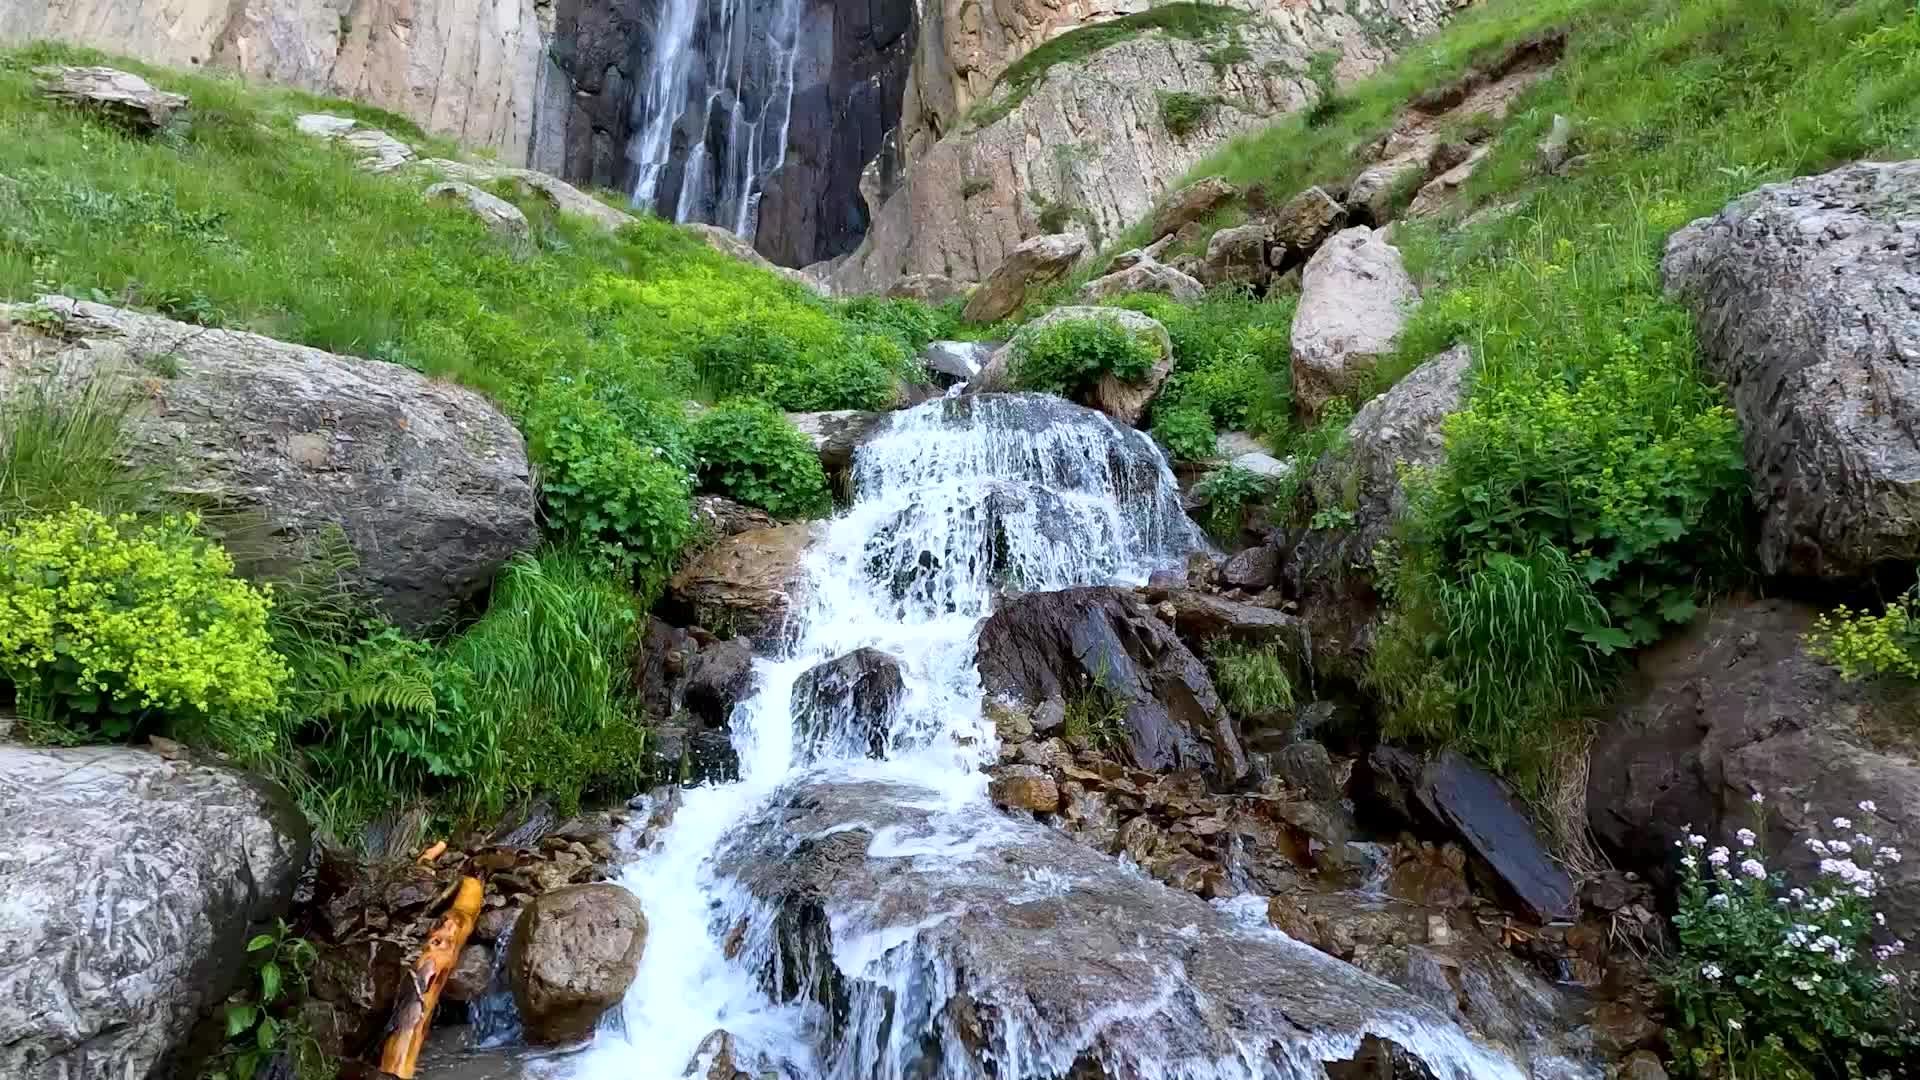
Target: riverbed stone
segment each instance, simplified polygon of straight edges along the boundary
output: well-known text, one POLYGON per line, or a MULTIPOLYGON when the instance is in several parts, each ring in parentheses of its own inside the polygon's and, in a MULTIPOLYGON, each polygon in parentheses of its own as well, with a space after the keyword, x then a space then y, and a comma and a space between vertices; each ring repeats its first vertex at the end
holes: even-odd
POLYGON ((589 1037, 602 1014, 619 1003, 638 970, 646 943, 647 921, 638 900, 626 890, 614 884, 599 883, 563 887, 541 894, 526 908, 513 932, 509 949, 509 970, 515 1001, 531 1043, 560 1043, 589 1037))
POLYGON ((817 757, 841 750, 862 753, 876 759, 885 757, 889 746, 891 723, 904 692, 904 681, 899 664, 892 656, 873 648, 862 648, 811 668, 794 683, 790 701, 797 739, 806 754, 817 757))

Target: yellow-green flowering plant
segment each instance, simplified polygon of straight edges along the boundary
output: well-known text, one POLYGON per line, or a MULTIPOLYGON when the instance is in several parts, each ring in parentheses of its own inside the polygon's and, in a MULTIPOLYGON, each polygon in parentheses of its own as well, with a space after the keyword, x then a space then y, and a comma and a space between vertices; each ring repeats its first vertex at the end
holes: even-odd
POLYGON ((0 533, 0 676, 14 683, 27 710, 72 726, 95 726, 106 737, 123 737, 142 727, 180 726, 242 756, 261 755, 273 747, 271 716, 288 669, 272 647, 267 624, 271 593, 235 577, 228 553, 197 534, 199 519, 190 513, 143 523, 74 506, 63 512, 25 520, 0 533))

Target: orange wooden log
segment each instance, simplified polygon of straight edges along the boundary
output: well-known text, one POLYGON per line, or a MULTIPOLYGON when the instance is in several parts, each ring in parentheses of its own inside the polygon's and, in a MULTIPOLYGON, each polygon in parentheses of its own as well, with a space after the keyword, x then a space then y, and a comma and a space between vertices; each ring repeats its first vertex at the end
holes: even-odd
POLYGON ((430 931, 420 956, 412 970, 412 984, 396 1007, 379 1063, 382 1071, 405 1080, 412 1078, 439 999, 472 932, 483 902, 484 890, 480 878, 462 876, 451 905, 430 931))
POLYGON ((442 855, 448 849, 446 840, 439 840, 423 851, 418 857, 417 862, 423 864, 430 864, 442 855))

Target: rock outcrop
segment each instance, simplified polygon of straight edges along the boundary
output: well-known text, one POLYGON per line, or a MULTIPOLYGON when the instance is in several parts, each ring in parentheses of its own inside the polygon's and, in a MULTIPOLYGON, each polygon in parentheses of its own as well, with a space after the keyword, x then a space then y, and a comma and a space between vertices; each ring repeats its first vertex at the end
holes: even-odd
POLYGON ((1116 589, 1098 587, 1022 595, 1007 601, 982 625, 978 640, 977 662, 987 694, 1009 702, 1035 707, 1052 699, 1074 702, 1085 698, 1098 708, 1117 709, 1129 758, 1142 769, 1194 768, 1210 771, 1218 784, 1231 785, 1246 775, 1247 763, 1230 718, 1221 705, 1206 668, 1171 629, 1136 598, 1116 589))
POLYGON ((1030 288, 1046 284, 1063 276, 1086 251, 1088 246, 1082 237, 1069 234, 1035 236, 1015 246, 970 296, 962 314, 964 320, 975 323, 993 323, 1014 313, 1024 303, 1030 288))
POLYGON ((956 0, 945 0, 937 20, 929 13, 899 126, 903 173, 875 215, 861 246, 831 272, 836 294, 879 293, 904 275, 929 273, 978 281, 1005 260, 1013 249, 1058 218, 1097 244, 1147 217, 1176 180, 1225 139, 1311 104, 1319 94, 1308 72, 1312 57, 1327 50, 1337 54, 1336 77, 1342 84, 1374 71, 1390 58, 1395 43, 1436 30, 1458 5, 1451 0, 1412 0, 1385 10, 1353 0, 1329 0, 1308 12, 1289 0, 1255 0, 1248 20, 1217 40, 1193 40, 1148 30, 1081 59, 1056 64, 1018 103, 997 118, 990 109, 1010 92, 994 84, 1005 67, 1057 30, 1107 13, 1081 0, 1046 5, 1020 0, 985 15, 956 0), (1177 138, 1168 133, 1161 112, 1161 95, 1181 92, 1220 101, 1203 124, 1177 138))
POLYGON ((345 573, 399 625, 423 628, 489 584, 498 566, 536 543, 535 498, 523 440, 510 421, 479 394, 393 364, 347 358, 246 333, 200 327, 93 303, 48 296, 41 302, 61 322, 57 332, 4 321, 21 310, 0 308, 0 393, 34 379, 69 386, 90 380, 123 385, 140 396, 130 422, 128 454, 183 493, 220 500, 229 545, 244 569, 270 575, 293 572, 310 555, 344 539, 358 563, 345 573), (169 376, 154 375, 155 360, 164 358, 169 376))
POLYGON ((1206 286, 1189 274, 1150 259, 1142 259, 1123 268, 1088 282, 1080 291, 1079 298, 1084 302, 1093 302, 1103 299, 1137 293, 1155 293, 1165 295, 1177 301, 1190 302, 1199 300, 1204 294, 1206 286))
POLYGON ((1282 581, 1311 626, 1316 662, 1324 671, 1357 674, 1372 643, 1380 606, 1374 579, 1376 550, 1390 536, 1406 507, 1405 479, 1408 470, 1434 467, 1445 458, 1444 420, 1463 405, 1473 356, 1467 346, 1458 346, 1425 362, 1359 410, 1346 429, 1343 450, 1325 455, 1309 467, 1295 516, 1307 519, 1324 510, 1350 513, 1351 521, 1331 527, 1297 529, 1274 538, 1283 546, 1282 581))
POLYGON ((1156 357, 1145 377, 1132 383, 1109 374, 1103 376, 1084 396, 1080 403, 1100 411, 1122 425, 1137 426, 1171 374, 1174 360, 1171 338, 1165 326, 1151 317, 1128 309, 1087 306, 1058 307, 1023 327, 1016 339, 994 353, 972 387, 983 391, 1002 390, 1011 387, 1022 340, 1066 322, 1095 321, 1110 323, 1149 345, 1156 357))
POLYGON ((787 419, 793 426, 810 439, 820 457, 822 466, 830 474, 843 471, 851 466, 856 448, 888 415, 883 412, 851 410, 808 413, 787 413, 787 419))
MULTIPOLYGON (((1692 628, 1642 654, 1636 679, 1593 749, 1587 800, 1589 822, 1600 842, 1621 864, 1669 882, 1676 868, 1675 842, 1690 830, 1721 844, 1743 826, 1763 833, 1768 867, 1788 870, 1802 881, 1818 875, 1820 857, 1803 844, 1808 835, 1831 837, 1830 818, 1845 817, 1877 843, 1911 851, 1920 843, 1920 749, 1908 719, 1920 705, 1920 694, 1910 686, 1844 682, 1833 668, 1806 653, 1803 637, 1812 626, 1813 612, 1782 600, 1737 602, 1699 616, 1692 628), (1757 791, 1766 801, 1757 808, 1750 800, 1757 791)), ((1874 906, 1886 914, 1888 930, 1908 940, 1920 933, 1920 860, 1910 859, 1881 869, 1885 877, 1874 906)))
POLYGON ((1866 163, 1761 189, 1671 236, 1662 268, 1667 287, 1693 309, 1711 372, 1728 385, 1745 434, 1745 451, 1761 521, 1758 555, 1767 572, 1833 578, 1861 576, 1883 563, 1909 563, 1920 557, 1920 346, 1920 160, 1888 164, 1866 163))
POLYGON ((801 560, 812 535, 809 525, 797 523, 765 529, 751 530, 726 537, 686 563, 669 581, 666 602, 683 623, 703 625, 728 634, 766 641, 779 632, 791 604, 790 592, 801 576, 801 560))
POLYGON ((390 173, 411 162, 416 156, 412 146, 383 130, 366 126, 351 118, 325 114, 306 114, 296 118, 295 128, 304 134, 345 144, 357 157, 361 168, 376 174, 390 173))
POLYGON ((1365 386, 1378 359, 1393 350, 1418 293, 1406 271, 1399 252, 1380 231, 1361 226, 1342 231, 1326 241, 1306 264, 1297 314, 1292 327, 1292 381, 1294 406, 1308 424, 1314 422, 1332 398, 1353 395, 1365 386))
POLYGON ((618 1004, 637 972, 646 946, 647 922, 638 900, 624 888, 606 882, 562 887, 542 894, 526 907, 512 933, 507 963, 515 1002, 530 1042, 557 1043, 587 1038, 604 1012, 618 1004))
POLYGON ((0 943, 0 1075, 104 1080, 161 1075, 203 1012, 232 992, 248 969, 246 945, 253 932, 283 912, 307 858, 307 825, 284 794, 245 774, 128 748, 45 749, 0 744, 0 943))
POLYGON ((187 96, 158 90, 138 75, 107 67, 52 66, 33 69, 42 94, 105 116, 135 131, 148 134, 165 129, 189 103, 187 96))
POLYGON ((431 185, 423 191, 422 197, 429 202, 441 202, 460 207, 494 233, 517 247, 529 244, 531 237, 530 225, 525 216, 516 206, 468 183, 456 181, 446 181, 431 185))

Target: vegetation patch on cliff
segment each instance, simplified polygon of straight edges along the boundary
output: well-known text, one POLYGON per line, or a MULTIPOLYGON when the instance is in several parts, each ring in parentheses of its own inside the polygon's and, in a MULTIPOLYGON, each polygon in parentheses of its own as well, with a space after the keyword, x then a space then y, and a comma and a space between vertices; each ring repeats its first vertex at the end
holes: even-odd
MULTIPOLYGON (((1221 37, 1254 17, 1247 12, 1224 5, 1181 1, 1154 6, 1147 10, 1069 31, 1041 44, 1007 67, 998 78, 993 94, 971 110, 966 120, 977 129, 999 121, 1019 106, 1034 88, 1041 84, 1055 65, 1082 61, 1102 51, 1146 33, 1157 31, 1188 41, 1206 41, 1221 37)), ((1229 42, 1217 53, 1229 62, 1235 55, 1229 42)))

